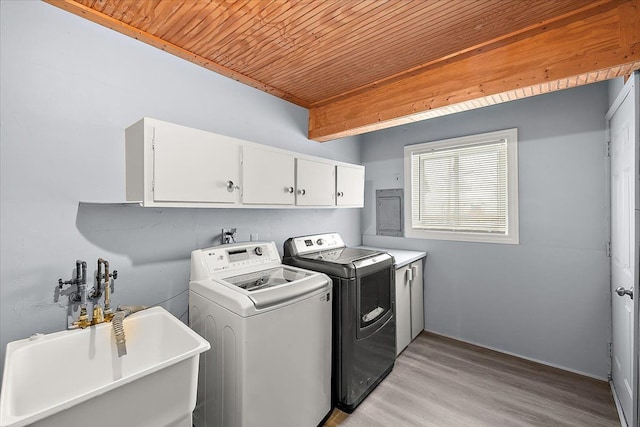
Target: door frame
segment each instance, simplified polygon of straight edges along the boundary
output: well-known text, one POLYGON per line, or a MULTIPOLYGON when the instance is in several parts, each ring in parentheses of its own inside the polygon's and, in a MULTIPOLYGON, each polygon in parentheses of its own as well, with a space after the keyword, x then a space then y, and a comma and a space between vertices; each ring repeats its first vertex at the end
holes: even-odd
MULTIPOLYGON (((640 209, 640 182, 636 182, 634 215, 635 225, 635 240, 636 248, 634 256, 635 269, 634 288, 634 303, 633 324, 634 330, 632 348, 632 364, 633 384, 632 413, 627 415, 629 427, 637 425, 640 421, 640 333, 640 244, 640 225, 638 209, 640 209)), ((634 138, 636 147, 634 166, 640 170, 640 120, 637 116, 640 112, 640 71, 636 70, 632 73, 606 114, 606 129, 610 139, 610 121, 628 95, 634 95, 634 110, 636 114, 636 121, 634 138)), ((607 188, 609 212, 608 216, 609 240, 611 242, 611 182, 610 177, 611 169, 610 164, 607 169, 608 189, 607 188)), ((610 380, 611 388, 622 423, 626 420, 622 419, 622 410, 619 404, 612 380, 610 380)), ((609 377, 612 378, 612 355, 610 352, 609 371, 609 377)), ((614 295, 610 294, 610 307, 612 307, 614 295)), ((611 328, 613 324, 613 311, 612 309, 610 322, 611 328)), ((611 290, 611 274, 610 276, 609 290, 611 290)), ((611 339, 613 339, 613 333, 611 329, 611 339)))

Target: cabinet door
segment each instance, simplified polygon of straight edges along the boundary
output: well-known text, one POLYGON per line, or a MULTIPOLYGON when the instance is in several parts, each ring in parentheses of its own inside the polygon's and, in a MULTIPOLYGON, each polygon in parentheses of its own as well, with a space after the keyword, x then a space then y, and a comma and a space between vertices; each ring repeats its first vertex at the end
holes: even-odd
POLYGON ((416 338, 424 329, 424 293, 423 270, 423 260, 418 260, 411 264, 412 274, 411 287, 411 339, 416 338))
POLYGON ((408 345, 411 340, 411 299, 410 282, 408 276, 410 273, 410 266, 405 266, 396 270, 396 355, 400 354, 408 345))
POLYGON ((153 170, 154 202, 210 202, 235 203, 239 202, 240 155, 240 145, 237 140, 203 131, 166 123, 159 123, 154 126, 153 145, 154 163, 153 170))
POLYGON ((336 205, 341 206, 348 206, 363 207, 364 203, 364 166, 350 166, 338 165, 337 168, 336 191, 336 205))
POLYGON ((296 205, 309 206, 335 206, 335 168, 334 164, 304 159, 296 159, 296 205))
POLYGON ((243 150, 242 168, 243 184, 242 199, 245 204, 270 204, 293 205, 295 201, 294 186, 294 166, 295 158, 291 155, 284 153, 245 146, 243 150))

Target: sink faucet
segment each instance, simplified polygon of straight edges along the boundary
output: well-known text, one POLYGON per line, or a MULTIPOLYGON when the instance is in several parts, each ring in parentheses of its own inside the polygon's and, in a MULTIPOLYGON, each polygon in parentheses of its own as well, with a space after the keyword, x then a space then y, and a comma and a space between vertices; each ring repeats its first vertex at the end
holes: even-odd
POLYGON ((76 261, 75 277, 66 281, 58 279, 58 290, 56 294, 56 301, 60 294, 69 295, 70 306, 77 307, 78 302, 80 306, 80 312, 77 320, 71 319, 68 325, 69 329, 81 328, 83 329, 96 324, 111 321, 114 315, 111 305, 111 281, 116 279, 118 274, 116 270, 110 273, 109 268, 109 262, 99 257, 96 278, 96 284, 90 294, 87 289, 87 262, 80 260, 76 261), (93 303, 93 310, 91 319, 88 313, 88 299, 93 303), (99 301, 103 294, 104 291, 104 311, 99 301), (69 285, 69 289, 61 292, 65 285, 69 285))
POLYGON ((97 323, 107 322, 111 320, 114 314, 111 308, 111 300, 110 296, 111 290, 110 286, 111 284, 111 278, 117 279, 117 270, 114 270, 113 273, 109 273, 109 262, 100 257, 97 262, 98 266, 96 276, 96 292, 94 293, 99 299, 102 279, 104 279, 104 312, 98 303, 94 308, 94 324, 97 323), (102 267, 104 267, 104 273, 102 273, 102 267))
POLYGON ((65 281, 60 278, 58 281, 58 288, 61 289, 66 285, 76 286, 76 291, 70 295, 71 301, 80 302, 80 313, 78 319, 73 325, 83 328, 88 327, 91 323, 88 317, 87 308, 87 293, 86 278, 87 262, 80 260, 76 260, 75 278, 65 281))

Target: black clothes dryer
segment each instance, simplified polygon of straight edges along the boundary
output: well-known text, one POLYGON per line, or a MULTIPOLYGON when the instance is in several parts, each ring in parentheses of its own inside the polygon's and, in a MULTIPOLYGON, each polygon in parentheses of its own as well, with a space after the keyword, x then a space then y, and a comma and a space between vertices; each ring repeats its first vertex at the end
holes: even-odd
POLYGON ((284 244, 283 263, 327 274, 333 280, 333 341, 332 391, 334 405, 346 412, 352 412, 358 405, 393 369, 396 351, 395 310, 395 281, 394 260, 392 256, 384 252, 346 247, 337 232, 324 234, 290 238, 284 244))

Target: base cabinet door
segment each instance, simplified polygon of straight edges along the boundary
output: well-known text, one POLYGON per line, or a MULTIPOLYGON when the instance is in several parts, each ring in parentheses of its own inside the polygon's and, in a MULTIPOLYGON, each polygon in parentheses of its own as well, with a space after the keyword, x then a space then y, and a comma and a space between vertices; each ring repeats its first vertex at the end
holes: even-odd
POLYGON ((423 271, 422 259, 414 262, 410 265, 411 271, 410 297, 411 301, 411 340, 415 339, 424 329, 424 294, 423 271))
POLYGON ((396 355, 400 354, 408 345, 411 340, 411 290, 409 278, 410 272, 410 265, 396 269, 396 355))

